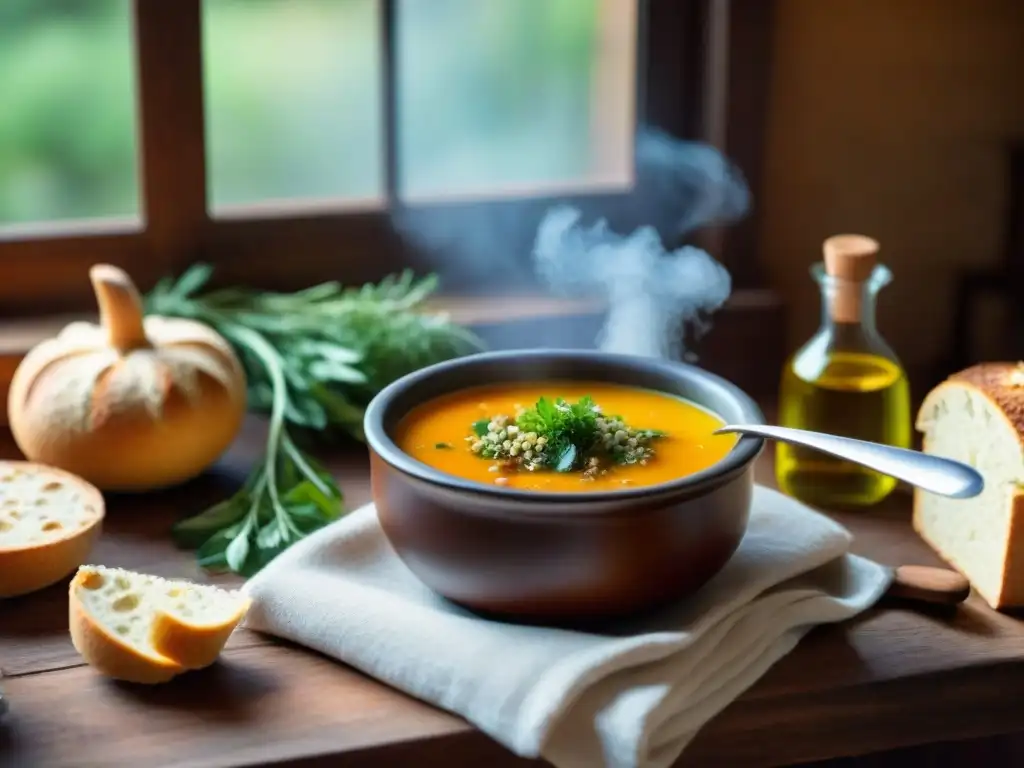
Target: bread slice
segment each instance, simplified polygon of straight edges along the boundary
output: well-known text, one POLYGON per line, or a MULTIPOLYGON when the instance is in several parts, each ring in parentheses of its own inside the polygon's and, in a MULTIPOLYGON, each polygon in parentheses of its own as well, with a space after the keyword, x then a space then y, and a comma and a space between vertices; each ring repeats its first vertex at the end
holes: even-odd
POLYGON ((101 530, 105 511, 104 500, 99 490, 81 478, 56 468, 28 462, 0 461, 0 598, 8 598, 36 591, 56 583, 69 576, 86 560, 101 530))
POLYGON ((924 452, 959 460, 979 470, 985 481, 985 490, 972 499, 950 499, 915 489, 913 527, 936 552, 969 579, 977 592, 995 609, 1024 606, 1024 364, 988 363, 971 367, 948 378, 928 394, 917 415, 916 428, 923 433, 924 452))
POLYGON ((205 668, 215 662, 231 634, 247 612, 250 600, 239 593, 184 581, 177 581, 115 568, 82 566, 72 581, 69 596, 69 627, 74 646, 87 662, 102 674, 120 680, 147 684, 164 683, 185 670, 205 668))

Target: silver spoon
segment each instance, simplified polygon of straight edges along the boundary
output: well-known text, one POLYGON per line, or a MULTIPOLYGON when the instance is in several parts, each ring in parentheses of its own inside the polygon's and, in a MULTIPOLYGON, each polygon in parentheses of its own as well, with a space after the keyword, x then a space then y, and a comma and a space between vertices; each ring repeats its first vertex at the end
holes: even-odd
POLYGON ((715 431, 715 434, 735 433, 759 436, 812 449, 853 462, 906 482, 927 491, 952 498, 970 498, 979 495, 984 490, 984 479, 976 470, 961 462, 916 451, 850 438, 797 429, 763 425, 727 425, 715 431))

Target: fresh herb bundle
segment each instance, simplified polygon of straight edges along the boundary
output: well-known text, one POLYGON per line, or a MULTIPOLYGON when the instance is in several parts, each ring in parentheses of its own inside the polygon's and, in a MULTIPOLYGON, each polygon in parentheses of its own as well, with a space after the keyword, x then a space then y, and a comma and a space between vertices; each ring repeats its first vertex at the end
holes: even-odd
POLYGON ((650 443, 666 434, 660 430, 635 429, 627 425, 621 416, 605 416, 589 395, 571 404, 560 397, 552 401, 542 396, 533 407, 521 410, 514 419, 501 415, 475 422, 472 426, 471 450, 482 457, 523 466, 528 470, 549 469, 560 472, 583 471, 592 475, 600 470, 599 466, 602 458, 614 464, 645 463, 655 453, 650 443))
POLYGON ((172 533, 180 546, 198 549, 199 563, 207 568, 251 575, 297 540, 341 516, 343 495, 328 473, 297 446, 288 428, 322 431, 339 430, 362 441, 362 419, 366 405, 379 390, 397 378, 427 365, 477 350, 482 345, 474 335, 443 317, 416 311, 437 286, 433 275, 417 281, 411 272, 353 289, 332 281, 290 294, 235 287, 199 294, 213 273, 210 266, 198 263, 177 279, 163 279, 146 298, 147 313, 195 319, 213 328, 231 343, 246 370, 250 410, 270 415, 266 456, 236 495, 175 526, 172 533))

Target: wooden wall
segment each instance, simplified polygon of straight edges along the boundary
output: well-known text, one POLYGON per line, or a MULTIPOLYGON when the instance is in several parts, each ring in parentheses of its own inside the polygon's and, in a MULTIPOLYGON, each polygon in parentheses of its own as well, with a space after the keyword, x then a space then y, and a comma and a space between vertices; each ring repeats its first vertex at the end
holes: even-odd
MULTIPOLYGON (((766 165, 760 192, 760 251, 766 277, 787 303, 789 349, 801 343, 817 327, 820 299, 806 269, 821 256, 821 241, 830 234, 851 230, 877 237, 896 278, 880 297, 880 328, 910 368, 933 364, 950 339, 953 293, 957 271, 962 265, 984 265, 1001 258, 1003 210, 1006 196, 1004 148, 1007 137, 1024 138, 1024 0, 778 0, 766 165)), ((989 322, 990 335, 997 332, 995 316, 989 322)))

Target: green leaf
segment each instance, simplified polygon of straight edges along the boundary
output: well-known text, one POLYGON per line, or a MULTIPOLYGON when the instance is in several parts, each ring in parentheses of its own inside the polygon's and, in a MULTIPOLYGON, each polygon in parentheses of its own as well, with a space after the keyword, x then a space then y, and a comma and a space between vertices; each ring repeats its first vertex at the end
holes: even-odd
POLYGON ((352 365, 357 364, 362 360, 362 356, 359 352, 337 344, 309 339, 299 339, 292 346, 294 353, 311 358, 320 358, 332 362, 345 365, 352 365))
POLYGON ((340 496, 334 496, 326 494, 311 481, 305 480, 298 484, 287 492, 283 499, 284 504, 289 508, 306 504, 312 504, 325 516, 331 519, 336 518, 340 512, 340 496))
POLYGON ((293 396, 288 399, 285 410, 285 419, 294 424, 318 430, 325 428, 329 421, 328 415, 322 404, 312 397, 293 396))
POLYGON ((555 470, 559 472, 567 472, 572 470, 574 466, 578 452, 576 445, 569 443, 565 447, 559 454, 555 464, 555 470))
POLYGON ((545 397, 541 397, 538 401, 536 408, 537 413, 545 424, 552 426, 558 423, 558 411, 555 405, 545 397))
POLYGON ((443 450, 452 450, 453 448, 452 443, 443 442, 435 443, 435 448, 443 450))
POLYGON ((330 523, 334 522, 334 518, 327 517, 323 513, 315 504, 305 504, 303 505, 292 506, 288 508, 289 515, 293 524, 306 535, 325 526, 330 523))
POLYGON ((344 395, 329 388, 324 382, 314 382, 310 388, 310 392, 317 400, 327 415, 330 422, 337 425, 361 424, 364 416, 364 410, 350 402, 344 395))
POLYGON ((257 535, 256 540, 257 547, 262 550, 275 550, 280 548, 281 544, 286 543, 288 538, 287 532, 282 529, 280 523, 277 519, 273 519, 260 529, 257 535))
POLYGON ((239 523, 217 532, 199 547, 197 553, 198 564, 203 568, 211 570, 225 570, 229 569, 226 553, 227 548, 238 534, 242 527, 239 523))
POLYGON ((197 564, 205 570, 213 572, 219 572, 231 570, 226 557, 226 548, 213 551, 197 552, 197 564))
POLYGON ((172 528, 172 537, 177 545, 184 548, 198 547, 210 538, 216 531, 232 525, 242 519, 248 510, 249 500, 243 493, 236 495, 211 507, 199 514, 176 523, 172 528))
POLYGON ((246 525, 235 537, 227 547, 225 551, 225 557, 228 566, 232 571, 241 572, 249 555, 250 546, 249 541, 249 529, 246 525))
POLYGON ((314 380, 325 381, 330 381, 353 384, 365 384, 367 380, 366 375, 353 367, 327 360, 318 360, 309 364, 308 373, 314 380))
POLYGON ((479 437, 483 437, 488 434, 490 421, 489 419, 481 419, 473 423, 472 428, 475 434, 479 437))
POLYGON ((187 297, 193 294, 201 288, 207 283, 213 272, 213 268, 210 264, 204 263, 195 263, 188 268, 185 272, 178 280, 173 289, 176 296, 183 298, 187 297))

